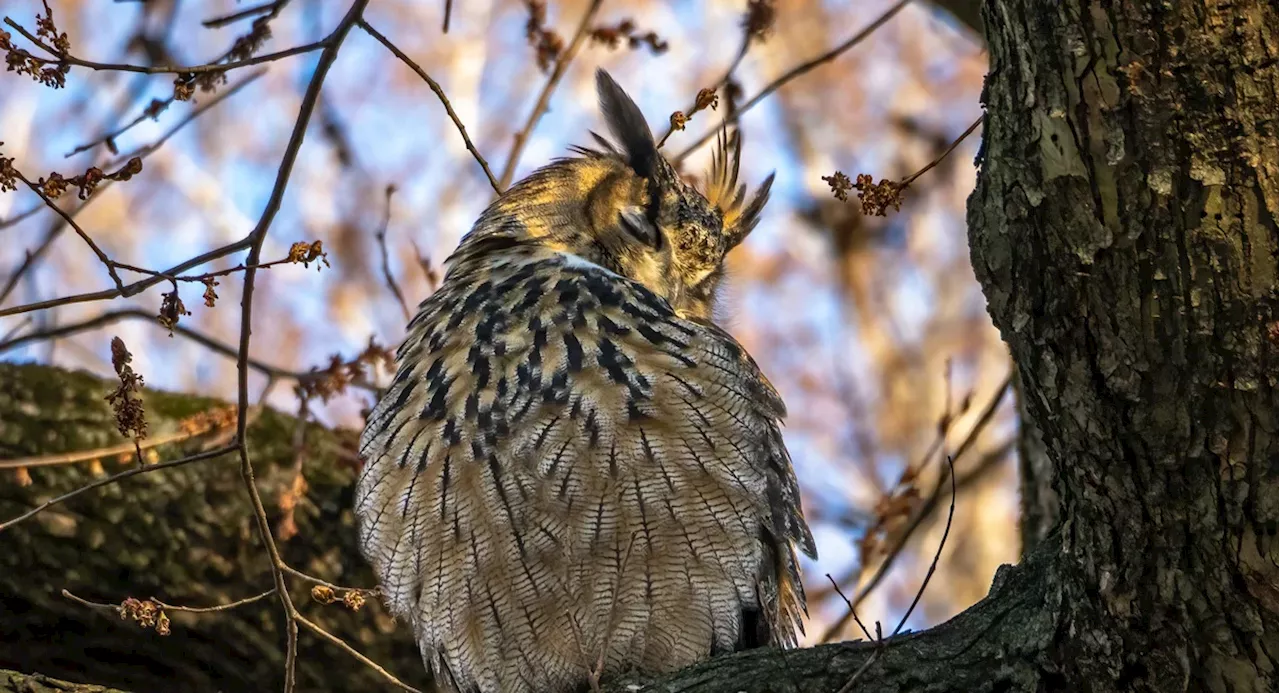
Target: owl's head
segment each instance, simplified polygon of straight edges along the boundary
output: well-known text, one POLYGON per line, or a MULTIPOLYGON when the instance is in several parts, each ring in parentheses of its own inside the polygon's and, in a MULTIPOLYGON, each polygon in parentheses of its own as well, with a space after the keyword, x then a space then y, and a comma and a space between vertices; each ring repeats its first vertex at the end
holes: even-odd
POLYGON ((602 113, 612 140, 593 134, 599 148, 574 147, 575 157, 557 160, 514 185, 494 202, 459 246, 458 256, 477 256, 487 248, 504 249, 535 244, 571 254, 638 282, 666 299, 678 313, 690 318, 710 319, 725 257, 754 228, 768 196, 772 174, 750 198, 738 183, 740 137, 721 134, 706 183, 700 190, 684 182, 660 151, 637 105, 604 70, 596 74, 602 113))

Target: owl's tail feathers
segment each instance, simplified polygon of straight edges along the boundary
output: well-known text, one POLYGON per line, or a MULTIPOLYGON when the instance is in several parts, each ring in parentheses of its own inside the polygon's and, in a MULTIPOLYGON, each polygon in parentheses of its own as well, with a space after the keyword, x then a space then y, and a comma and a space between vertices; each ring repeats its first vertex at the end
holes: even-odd
POLYGON ((803 620, 807 614, 805 596, 800 577, 797 558, 790 542, 780 543, 766 533, 761 539, 764 552, 760 579, 757 587, 759 608, 758 613, 744 612, 742 641, 745 649, 752 647, 769 646, 793 649, 804 634, 803 620))

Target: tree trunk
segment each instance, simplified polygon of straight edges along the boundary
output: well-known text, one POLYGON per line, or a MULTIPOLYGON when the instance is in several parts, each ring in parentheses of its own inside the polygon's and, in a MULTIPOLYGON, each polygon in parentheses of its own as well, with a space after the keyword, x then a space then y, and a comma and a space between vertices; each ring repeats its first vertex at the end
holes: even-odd
POLYGON ((1045 585, 1069 604, 1046 656, 1045 667, 1066 690, 1275 691, 1277 679, 1276 537, 1277 505, 1276 293, 1277 269, 1276 6, 1260 2, 1157 1, 1049 3, 1001 0, 985 8, 991 67, 983 98, 988 109, 979 181, 969 205, 970 253, 994 320, 1013 352, 1031 411, 1053 461, 1063 515, 1054 568, 1045 585))
MULTIPOLYGON (((1035 497, 1057 499, 1027 533, 1033 540, 1021 564, 999 570, 988 598, 942 626, 876 643, 847 643, 789 652, 764 650, 717 658, 653 683, 615 682, 610 691, 698 692, 1061 691, 1273 691, 1277 684, 1277 232, 1276 7, 1258 2, 1133 0, 1126 2, 992 0, 983 8, 992 66, 983 98, 988 108, 978 184, 968 206, 972 260, 992 312, 1018 366, 1025 406, 1046 451, 1034 474, 1054 488, 1035 497)), ((98 598, 163 589, 210 582, 208 574, 167 575, 202 568, 211 561, 188 555, 156 561, 153 547, 180 546, 158 528, 187 537, 242 532, 239 542, 224 541, 217 562, 256 570, 254 587, 267 584, 245 512, 225 510, 239 501, 230 481, 216 503, 170 499, 176 509, 193 502, 196 512, 155 512, 163 506, 139 494, 142 481, 113 492, 134 501, 128 521, 106 521, 85 512, 70 518, 72 537, 99 523, 98 542, 121 542, 96 557, 82 547, 61 552, 59 540, 26 545, 22 569, 40 585, 78 584, 98 598)), ((345 494, 333 488, 319 495, 310 496, 331 519, 311 523, 290 546, 292 560, 335 567, 347 582, 370 585, 362 563, 348 562, 353 541, 345 494)), ((206 638, 220 646, 235 638, 266 672, 280 660, 271 603, 262 603, 256 640, 251 627, 206 638)), ((123 685, 129 679, 70 675, 91 661, 49 654, 37 661, 63 665, 46 673, 123 685)), ((421 669, 372 652, 393 637, 375 632, 360 640, 372 657, 406 678, 421 669)), ((170 677, 198 664, 199 650, 164 653, 170 677)), ((83 612, 46 597, 41 603, 62 618, 86 619, 83 612)), ((101 619, 75 628, 97 641, 114 624, 101 619)), ((244 596, 238 587, 196 595, 210 601, 244 596)), ((87 400, 58 405, 64 421, 78 417, 87 400)), ((303 680, 303 691, 330 685, 323 670, 303 680)), ((342 655, 309 651, 301 661, 318 664, 342 655)), ((6 591, 16 578, 0 576, 6 591)))

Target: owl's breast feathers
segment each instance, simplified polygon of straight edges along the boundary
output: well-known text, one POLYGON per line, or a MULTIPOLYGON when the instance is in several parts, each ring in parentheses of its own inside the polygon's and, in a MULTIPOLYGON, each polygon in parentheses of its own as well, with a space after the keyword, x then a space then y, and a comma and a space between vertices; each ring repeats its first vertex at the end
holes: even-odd
POLYGON ((675 669, 719 652, 763 644, 793 645, 805 605, 793 547, 814 554, 813 541, 801 514, 798 488, 779 429, 784 404, 735 339, 712 325, 684 320, 645 287, 571 256, 542 249, 495 255, 481 267, 451 273, 441 290, 423 303, 398 354, 399 373, 367 422, 360 453, 366 462, 356 491, 361 543, 396 614, 410 620, 431 669, 458 691, 561 691, 577 686, 598 661, 606 674, 630 669, 654 673, 675 669))

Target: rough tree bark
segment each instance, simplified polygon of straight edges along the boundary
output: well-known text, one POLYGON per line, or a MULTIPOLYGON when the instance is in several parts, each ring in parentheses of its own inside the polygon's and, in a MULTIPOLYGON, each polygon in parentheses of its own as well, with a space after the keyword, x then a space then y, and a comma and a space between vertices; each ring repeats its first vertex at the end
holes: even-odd
MULTIPOLYGON (((273 584, 234 456, 224 457, 136 476, 69 500, 0 533, 0 668, 139 691, 279 691, 283 680, 284 654, 279 603, 274 597, 228 611, 208 614, 167 613, 173 622, 168 637, 61 596, 63 588, 90 601, 118 603, 129 596, 191 607, 217 606, 261 593, 273 584)), ((94 450, 122 442, 104 397, 113 384, 88 375, 32 365, 0 364, 0 460, 94 450)), ((304 474, 309 489, 294 512, 298 534, 278 543, 288 564, 340 586, 371 587, 375 583, 356 547, 350 497, 356 466, 336 453, 353 433, 334 433, 313 425, 307 428, 304 474)), ((308 595, 309 585, 295 581, 294 600, 308 616, 411 684, 426 685, 421 660, 405 629, 396 627, 375 599, 354 614, 340 604, 318 605, 308 595)), ((248 431, 259 483, 274 528, 280 524, 279 496, 293 481, 295 419, 264 409, 248 431)), ((303 630, 298 667, 298 686, 305 691, 377 691, 383 684, 373 672, 303 630)), ((30 468, 32 484, 20 487, 12 470, 0 470, 0 523, 45 501, 95 480, 89 461, 79 463, 30 468)), ((229 406, 207 398, 147 391, 144 401, 152 437, 174 433, 181 418, 229 406)), ((217 433, 154 448, 160 460, 174 460, 216 443, 217 433)), ((123 471, 135 462, 110 456, 100 460, 105 474, 123 471)))
POLYGON ((989 4, 986 15, 993 62, 985 94, 988 113, 982 170, 969 214, 972 260, 993 317, 1017 360, 1031 413, 1053 458, 1064 516, 1048 586, 1069 603, 1045 659, 1059 677, 1094 690, 1274 691, 1277 676, 1276 545, 1277 462, 1276 337, 1277 226, 1276 7, 1262 2, 1077 2, 1058 5, 1011 0, 989 4))
POLYGON ((713 660, 640 688, 647 691, 765 692, 900 691, 1272 691, 1277 686, 1277 119, 1277 10, 1258 1, 1165 0, 1089 1, 990 0, 983 9, 992 65, 983 98, 988 109, 978 184, 968 206, 972 260, 991 312, 1018 365, 1027 410, 1042 435, 1059 519, 1017 566, 1001 568, 986 599, 942 626, 878 643, 846 643, 790 652, 758 651, 713 660))

